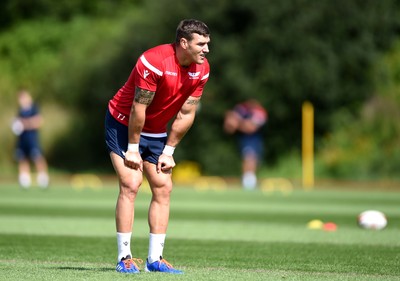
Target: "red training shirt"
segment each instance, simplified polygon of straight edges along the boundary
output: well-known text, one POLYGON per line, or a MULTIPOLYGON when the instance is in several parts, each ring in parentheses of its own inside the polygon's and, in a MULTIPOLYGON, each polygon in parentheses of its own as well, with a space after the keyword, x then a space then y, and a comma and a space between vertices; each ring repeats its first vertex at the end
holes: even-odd
POLYGON ((182 67, 177 60, 175 48, 175 44, 164 44, 150 49, 142 54, 138 60, 127 81, 119 90, 109 102, 109 109, 112 116, 122 124, 128 125, 130 112, 135 93, 135 87, 155 92, 153 100, 146 110, 146 119, 142 133, 161 134, 167 132, 167 124, 179 111, 189 96, 197 97, 201 96, 205 85, 208 80, 210 68, 207 60, 205 59, 203 64, 192 63, 189 67, 182 67))

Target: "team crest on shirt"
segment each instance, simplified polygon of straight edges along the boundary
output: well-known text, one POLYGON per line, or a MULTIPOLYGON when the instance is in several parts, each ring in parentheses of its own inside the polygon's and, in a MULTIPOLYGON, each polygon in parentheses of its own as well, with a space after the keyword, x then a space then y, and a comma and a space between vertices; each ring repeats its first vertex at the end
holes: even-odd
POLYGON ((188 72, 189 76, 189 79, 199 79, 200 72, 188 72))
POLYGON ((144 75, 143 73, 144 77, 145 78, 150 74, 148 70, 144 70, 144 75))

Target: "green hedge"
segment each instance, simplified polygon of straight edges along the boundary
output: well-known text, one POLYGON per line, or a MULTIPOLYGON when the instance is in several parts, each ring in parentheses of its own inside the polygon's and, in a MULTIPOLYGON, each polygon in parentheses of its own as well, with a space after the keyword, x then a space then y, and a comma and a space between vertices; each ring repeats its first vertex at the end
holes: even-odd
MULTIPOLYGON (((272 165, 287 154, 291 155, 301 147, 301 104, 306 100, 312 101, 316 110, 316 139, 317 151, 331 145, 324 137, 333 130, 339 130, 343 117, 345 125, 356 118, 367 118, 360 113, 363 104, 374 96, 376 82, 371 77, 371 71, 383 54, 389 50, 400 29, 399 2, 394 0, 374 1, 341 0, 337 1, 292 0, 282 1, 177 0, 173 2, 164 0, 134 1, 97 1, 90 4, 83 0, 54 2, 44 0, 35 2, 29 13, 25 1, 5 1, 11 15, 3 20, 0 36, 1 98, 10 103, 17 88, 22 85, 31 89, 43 103, 54 103, 68 111, 72 119, 69 131, 53 138, 47 150, 51 165, 56 168, 71 170, 112 170, 103 145, 103 120, 107 101, 126 80, 139 54, 151 46, 174 41, 176 24, 183 18, 197 18, 206 21, 212 31, 209 58, 211 65, 211 76, 203 97, 201 110, 193 127, 177 150, 176 161, 191 160, 199 162, 205 174, 235 174, 241 169, 234 138, 230 138, 222 132, 223 113, 237 102, 249 97, 257 98, 267 107, 270 118, 265 134, 266 153, 264 163, 272 165)), ((339 132, 333 134, 338 144, 347 134, 339 132)), ((335 175, 342 175, 333 166, 325 171, 335 175)))

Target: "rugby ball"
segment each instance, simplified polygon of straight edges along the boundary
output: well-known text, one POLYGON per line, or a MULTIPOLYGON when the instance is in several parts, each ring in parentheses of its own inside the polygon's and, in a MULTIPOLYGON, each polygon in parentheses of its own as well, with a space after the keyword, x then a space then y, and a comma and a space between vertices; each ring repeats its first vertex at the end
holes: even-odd
POLYGON ((376 210, 369 210, 362 212, 358 217, 358 224, 361 228, 368 229, 380 230, 386 227, 387 223, 387 219, 384 213, 381 212, 376 210))

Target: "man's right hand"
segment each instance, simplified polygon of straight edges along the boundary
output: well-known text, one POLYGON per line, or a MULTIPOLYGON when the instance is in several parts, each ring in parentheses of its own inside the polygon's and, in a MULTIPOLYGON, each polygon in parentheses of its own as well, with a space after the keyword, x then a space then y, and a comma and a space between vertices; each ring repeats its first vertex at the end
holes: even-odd
POLYGON ((125 165, 130 168, 133 169, 137 170, 138 169, 143 172, 143 161, 139 152, 137 152, 127 151, 125 155, 125 165))

